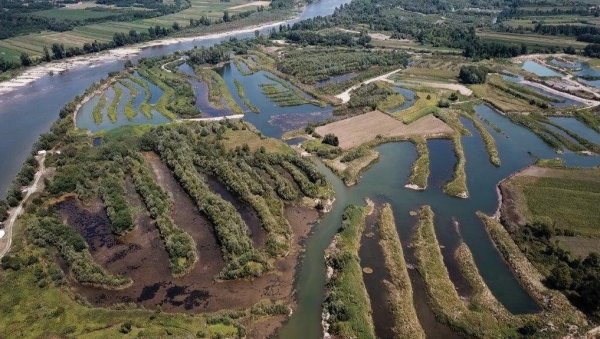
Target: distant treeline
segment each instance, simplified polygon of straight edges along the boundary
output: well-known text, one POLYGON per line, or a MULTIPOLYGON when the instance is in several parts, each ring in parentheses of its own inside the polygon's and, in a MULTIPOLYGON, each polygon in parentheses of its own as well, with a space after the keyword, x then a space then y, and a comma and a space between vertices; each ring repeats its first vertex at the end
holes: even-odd
MULTIPOLYGON (((185 29, 180 26, 176 21, 170 27, 166 27, 157 25, 149 28, 145 31, 130 30, 128 33, 115 33, 112 40, 107 42, 100 42, 96 40, 91 43, 84 43, 82 47, 78 47, 74 46, 66 47, 62 44, 56 43, 52 44, 51 48, 44 47, 44 55, 38 59, 33 59, 26 53, 22 53, 19 63, 3 59, 0 55, 0 73, 23 66, 29 66, 37 62, 57 60, 65 58, 98 52, 109 49, 152 40, 165 37, 171 34, 185 29)), ((249 16, 257 10, 251 10, 230 15, 226 11, 223 18, 212 21, 204 16, 197 19, 190 19, 189 27, 207 26, 220 23, 238 20, 249 16)))
POLYGON ((0 6, 4 10, 0 12, 0 39, 4 39, 23 34, 42 31, 42 30, 59 31, 59 32, 72 30, 74 27, 98 22, 111 21, 130 21, 166 15, 180 11, 191 6, 189 0, 175 0, 174 5, 166 5, 152 1, 152 5, 144 8, 153 9, 148 11, 136 10, 115 10, 114 14, 98 18, 91 18, 75 20, 67 20, 36 16, 34 12, 53 8, 50 2, 44 3, 34 2, 28 5, 4 7, 4 3, 13 3, 12 1, 2 0, 0 6))

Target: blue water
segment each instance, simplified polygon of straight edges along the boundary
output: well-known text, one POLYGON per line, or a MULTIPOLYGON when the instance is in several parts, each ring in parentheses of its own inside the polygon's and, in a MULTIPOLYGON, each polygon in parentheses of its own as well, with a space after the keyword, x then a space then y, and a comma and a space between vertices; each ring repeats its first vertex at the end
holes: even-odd
MULTIPOLYGON (((82 106, 77 115, 76 124, 78 128, 87 129, 94 133, 99 131, 112 129, 126 125, 161 124, 171 121, 155 110, 152 111, 152 118, 148 119, 140 110, 140 105, 144 99, 144 92, 142 88, 138 86, 138 94, 135 99, 133 107, 137 112, 136 116, 130 120, 125 116, 124 111, 127 102, 132 95, 127 88, 117 82, 114 86, 118 86, 123 90, 123 94, 117 108, 117 120, 113 122, 108 118, 108 108, 115 95, 114 91, 111 87, 105 90, 105 94, 108 102, 102 111, 103 118, 101 123, 97 124, 94 120, 92 112, 94 108, 100 99, 100 95, 96 95, 82 106)), ((159 100, 153 95, 153 101, 159 100)))
POLYGON ((243 75, 238 68, 231 64, 227 64, 220 71, 235 101, 243 108, 249 111, 239 94, 233 80, 237 79, 243 86, 245 94, 251 104, 258 108, 259 113, 246 113, 244 119, 258 128, 264 136, 279 138, 286 132, 292 130, 304 127, 311 122, 320 122, 332 118, 332 106, 321 107, 313 104, 306 104, 297 106, 281 107, 269 99, 262 91, 260 84, 276 84, 278 83, 266 77, 273 74, 263 71, 258 71, 250 75, 243 75))
POLYGON ((528 60, 523 63, 522 68, 527 71, 535 74, 541 77, 562 77, 563 75, 551 69, 536 62, 529 60, 528 60))
POLYGON ((569 117, 550 117, 549 119, 563 127, 592 142, 600 145, 600 134, 579 120, 575 118, 569 117))

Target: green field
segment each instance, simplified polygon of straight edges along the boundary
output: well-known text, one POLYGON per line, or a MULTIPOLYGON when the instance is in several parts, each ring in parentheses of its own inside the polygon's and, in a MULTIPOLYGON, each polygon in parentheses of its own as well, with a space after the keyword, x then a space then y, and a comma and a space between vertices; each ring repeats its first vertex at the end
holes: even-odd
MULTIPOLYGON (((76 27, 72 31, 60 32, 50 32, 46 31, 14 37, 8 39, 0 40, 0 51, 12 56, 18 56, 23 52, 35 57, 42 56, 44 46, 50 48, 53 43, 61 43, 67 47, 81 47, 84 43, 101 42, 111 41, 115 33, 119 32, 127 34, 131 29, 140 32, 146 32, 149 27, 158 25, 164 27, 171 27, 175 21, 182 27, 188 27, 190 19, 200 19, 203 15, 212 20, 221 19, 225 10, 233 14, 257 8, 253 6, 234 9, 229 8, 250 2, 246 0, 233 0, 226 2, 218 0, 191 0, 191 7, 174 14, 128 22, 110 21, 76 27)), ((91 15, 109 15, 106 11, 97 12, 83 9, 54 9, 35 13, 45 16, 65 20, 69 18, 87 19, 91 15)))
POLYGON ((598 208, 600 201, 600 169, 545 169, 545 177, 519 176, 511 181, 523 192, 529 214, 528 219, 543 220, 553 223, 556 228, 572 230, 575 234, 589 236, 600 236, 600 215, 598 208))
POLYGON ((587 235, 600 236, 600 213, 598 213, 598 206, 600 203, 600 182, 576 179, 558 178, 538 178, 529 183, 525 183, 523 187, 528 207, 532 214, 537 217, 543 217, 552 219, 556 226, 562 228, 569 229, 579 233, 587 235))
POLYGON ((107 17, 120 13, 116 10, 102 9, 79 9, 57 8, 58 9, 53 9, 35 12, 30 15, 35 16, 49 18, 57 20, 69 21, 93 19, 98 19, 107 17))
POLYGON ((531 34, 519 34, 499 32, 489 32, 478 32, 477 35, 485 41, 492 41, 504 43, 525 44, 530 47, 553 48, 561 48, 571 46, 577 49, 582 49, 588 44, 584 42, 576 41, 575 38, 554 36, 531 34))

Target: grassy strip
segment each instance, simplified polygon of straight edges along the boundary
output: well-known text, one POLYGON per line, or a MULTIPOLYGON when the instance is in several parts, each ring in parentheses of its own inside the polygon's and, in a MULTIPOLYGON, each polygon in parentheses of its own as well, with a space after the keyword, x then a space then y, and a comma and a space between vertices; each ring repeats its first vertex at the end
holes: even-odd
POLYGON ((346 186, 351 186, 356 184, 359 180, 362 174, 378 161, 380 154, 376 151, 365 146, 361 146, 350 151, 343 155, 332 160, 327 159, 323 159, 324 164, 330 168, 336 175, 340 176, 346 186))
POLYGON ((488 309, 478 309, 474 307, 469 307, 462 301, 449 277, 434 229, 434 215, 432 209, 428 206, 422 206, 419 212, 419 219, 413 241, 417 263, 417 267, 425 282, 432 309, 438 318, 460 332, 471 337, 509 337, 515 334, 511 324, 502 324, 488 309))
POLYGON ((196 74, 200 76, 205 83, 207 84, 209 92, 209 99, 212 105, 218 108, 223 108, 222 98, 225 102, 230 110, 236 114, 242 114, 244 113, 241 107, 236 103, 227 86, 223 78, 215 71, 209 68, 194 67, 196 74))
POLYGON ((407 184, 412 186, 419 190, 425 190, 427 186, 428 179, 430 172, 429 164, 430 166, 429 153, 426 139, 422 137, 414 137, 410 140, 415 146, 417 153, 418 157, 414 162, 411 168, 411 173, 407 184))
POLYGON ((253 112, 255 113, 259 113, 260 112, 258 108, 252 104, 248 98, 246 97, 244 88, 240 81, 236 79, 234 79, 234 83, 236 87, 238 94, 243 101, 246 106, 253 112))
POLYGON ((123 178, 122 173, 118 175, 107 173, 102 178, 100 182, 100 190, 107 214, 110 220, 111 231, 118 235, 122 235, 132 230, 135 225, 133 219, 132 212, 126 199, 126 193, 125 188, 123 185, 123 178))
POLYGON ((272 74, 266 73, 265 77, 277 83, 295 95, 299 100, 303 100, 314 105, 323 107, 326 104, 315 99, 309 100, 304 97, 305 93, 297 87, 293 85, 290 81, 276 76, 272 74))
POLYGON ((326 297, 323 305, 324 311, 329 314, 328 322, 330 333, 345 338, 375 338, 370 301, 363 280, 358 253, 360 246, 360 241, 365 225, 365 219, 368 207, 362 207, 351 205, 346 208, 342 217, 342 224, 338 234, 334 238, 332 245, 327 251, 326 256, 327 265, 333 268, 334 273, 327 285, 326 297))
POLYGON ((142 87, 144 91, 144 101, 140 104, 140 109, 145 116, 149 119, 152 119, 152 116, 151 107, 149 103, 152 97, 152 93, 149 87, 148 82, 141 78, 134 76, 130 76, 129 79, 142 87))
POLYGON ((439 110, 437 106, 438 98, 439 100, 437 93, 421 92, 417 92, 417 98, 414 104, 409 108, 405 110, 400 111, 394 114, 394 115, 406 124, 413 122, 426 115, 432 113, 437 113, 439 110))
POLYGON ((546 119, 545 123, 553 126, 557 128, 565 133, 577 141, 580 145, 584 147, 588 150, 595 153, 600 153, 600 146, 584 138, 568 129, 567 129, 556 123, 548 119, 546 119))
POLYGON ((86 242, 77 231, 59 221, 57 218, 47 217, 40 218, 32 216, 24 218, 24 225, 27 225, 28 233, 35 243, 44 245, 54 247, 68 266, 74 278, 80 283, 84 285, 97 287, 112 290, 117 290, 127 288, 132 284, 132 280, 128 277, 112 275, 107 272, 99 265, 95 263, 88 249, 86 242))
POLYGON ((170 269, 174 276, 181 276, 190 271, 198 260, 198 256, 196 252, 196 245, 191 236, 177 226, 171 218, 171 211, 173 202, 167 193, 163 191, 155 181, 148 168, 144 165, 142 157, 138 156, 137 158, 128 158, 128 166, 136 189, 142 198, 151 216, 155 221, 169 256, 170 269))
POLYGON ((545 312, 529 317, 544 324, 551 322, 556 326, 561 328, 561 333, 568 332, 568 327, 574 324, 580 327, 587 325, 586 317, 570 303, 566 297, 559 291, 548 289, 542 282, 545 278, 533 265, 526 257, 503 226, 493 218, 488 216, 481 212, 477 212, 497 249, 502 255, 509 265, 520 282, 538 302, 545 312))
POLYGON ((396 93, 389 96, 388 96, 381 102, 377 105, 377 108, 385 112, 389 112, 397 108, 402 105, 405 101, 405 97, 398 93, 396 93))
POLYGON ((434 115, 438 118, 454 129, 456 131, 462 135, 468 136, 471 135, 470 131, 463 125, 459 118, 459 112, 452 110, 438 110, 438 112, 434 115))
POLYGON ((101 124, 103 120, 103 113, 102 115, 103 110, 106 106, 107 102, 106 94, 102 94, 98 102, 95 106, 92 112, 93 119, 96 124, 101 124))
POLYGON ((465 157, 460 134, 456 133, 452 137, 455 153, 457 160, 454 170, 454 176, 452 180, 448 182, 444 185, 444 192, 449 195, 461 198, 468 198, 469 194, 466 179, 466 159, 465 157))
POLYGON ((275 186, 275 190, 278 196, 283 199, 288 201, 292 201, 298 197, 299 193, 291 183, 287 180, 276 170, 272 166, 266 162, 262 161, 258 161, 257 166, 264 170, 271 178, 273 181, 275 186))
POLYGON ((501 163, 495 140, 480 120, 476 118, 469 114, 462 114, 466 117, 472 121, 475 127, 478 131, 484 143, 489 156, 489 160, 494 166, 499 167, 501 163))
POLYGON ((277 84, 260 84, 261 89, 264 94, 272 101, 276 104, 281 107, 293 106, 297 106, 309 103, 309 101, 303 98, 297 96, 293 91, 283 88, 277 84))
POLYGON ((536 106, 540 108, 546 109, 549 107, 548 102, 557 102, 561 101, 556 99, 547 97, 523 86, 516 84, 512 83, 508 84, 498 77, 490 77, 488 84, 492 87, 499 90, 504 92, 513 97, 527 101, 531 105, 536 106))
MULTIPOLYGON (((164 92, 154 105, 154 106, 158 112, 169 119, 174 120, 178 117, 171 111, 168 108, 169 103, 175 95, 175 90, 170 86, 161 80, 159 75, 149 69, 139 69, 138 72, 144 77, 148 79, 158 86, 164 92)), ((143 112, 149 108, 145 106, 142 109, 143 112)))
MULTIPOLYGON (((537 114, 521 115, 523 114, 508 114, 508 116, 512 122, 519 124, 527 128, 543 140, 548 145, 558 151, 562 150, 563 146, 568 149, 574 152, 578 152, 586 149, 577 143, 574 142, 563 135, 557 132, 550 130, 548 126, 543 124, 547 122, 545 117, 537 114)), ((581 138, 586 141, 585 139, 581 138)))
POLYGON ((600 119, 593 113, 589 111, 584 110, 580 110, 575 112, 575 114, 576 118, 583 122, 588 126, 593 129, 597 132, 600 133, 600 119))
POLYGON ((389 292, 390 302, 393 312, 395 318, 395 322, 393 330, 398 338, 425 338, 425 333, 418 320, 413 301, 413 292, 411 282, 409 277, 401 243, 397 230, 392 209, 389 204, 385 204, 379 215, 378 226, 381 239, 380 242, 385 258, 385 264, 389 271, 392 282, 385 282, 389 292))
POLYGON ((131 121, 137 114, 137 112, 133 107, 133 105, 135 101, 138 94, 137 88, 130 82, 123 79, 122 78, 119 82, 128 89, 130 93, 130 97, 125 106, 124 111, 126 118, 131 121))
POLYGON ((498 301, 482 278, 469 248, 463 241, 457 248, 455 252, 455 257, 462 275, 467 281, 472 289, 472 294, 470 298, 470 303, 473 308, 489 311, 494 317, 503 323, 508 324, 512 322, 519 321, 516 317, 509 313, 503 305, 498 301))
POLYGON ((122 88, 116 85, 112 87, 115 93, 115 96, 109 105, 107 114, 111 122, 116 122, 118 118, 118 115, 117 108, 120 102, 123 92, 122 88))

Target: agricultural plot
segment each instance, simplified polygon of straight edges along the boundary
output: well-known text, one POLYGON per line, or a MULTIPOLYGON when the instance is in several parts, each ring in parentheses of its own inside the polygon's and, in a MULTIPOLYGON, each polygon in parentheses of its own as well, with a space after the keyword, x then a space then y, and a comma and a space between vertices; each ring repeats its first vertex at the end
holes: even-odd
POLYGON ((538 220, 545 220, 558 228, 568 230, 579 235, 600 237, 600 233, 597 226, 600 222, 600 214, 595 206, 600 202, 600 172, 595 169, 556 169, 533 167, 522 172, 507 184, 517 190, 516 194, 524 199, 519 205, 526 206, 525 218, 529 223, 538 220))
POLYGON ((98 8, 90 9, 76 9, 62 8, 53 9, 40 11, 31 13, 32 16, 37 16, 52 19, 59 21, 71 21, 91 19, 99 19, 119 14, 119 10, 103 9, 98 8))
MULTIPOLYGON (((191 7, 176 13, 158 17, 127 22, 117 21, 111 21, 75 27, 73 30, 64 32, 48 32, 34 33, 0 40, 0 47, 14 54, 24 52, 34 57, 43 57, 43 47, 51 48, 53 43, 61 43, 68 47, 82 47, 84 43, 91 43, 95 40, 102 42, 107 42, 112 40, 115 33, 123 33, 128 34, 131 29, 139 33, 146 32, 148 28, 158 25, 162 27, 171 27, 175 21, 182 27, 190 25, 190 19, 200 19, 203 15, 213 21, 221 18, 226 10, 231 14, 246 11, 252 8, 243 7, 231 8, 248 2, 241 0, 234 0, 226 2, 215 0, 191 0, 191 7)), ((101 18, 110 14, 110 11, 94 11, 87 9, 55 9, 46 11, 36 12, 45 17, 52 17, 61 20, 68 20, 78 18, 101 18)))
POLYGON ((333 134, 339 138, 339 147, 343 149, 348 149, 359 146, 363 144, 385 138, 402 140, 415 136, 433 137, 440 136, 446 136, 453 133, 453 129, 445 123, 432 115, 425 116, 408 125, 384 113, 377 111, 367 113, 321 126, 316 128, 317 133, 321 135, 333 134))
POLYGON ((536 34, 521 34, 498 32, 491 32, 485 31, 483 32, 478 32, 477 35, 486 41, 494 41, 503 43, 524 44, 531 47, 550 48, 565 48, 571 46, 577 49, 583 49, 588 43, 577 41, 575 38, 540 35, 536 34))

